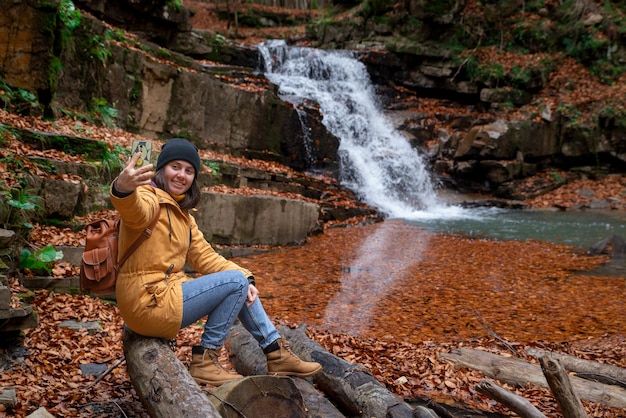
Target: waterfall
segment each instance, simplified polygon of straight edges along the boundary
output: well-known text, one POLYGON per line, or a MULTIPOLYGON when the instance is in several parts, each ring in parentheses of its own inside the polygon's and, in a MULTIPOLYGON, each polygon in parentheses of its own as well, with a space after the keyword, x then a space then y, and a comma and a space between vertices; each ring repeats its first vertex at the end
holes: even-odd
POLYGON ((365 66, 347 51, 327 51, 309 48, 287 46, 284 41, 268 41, 259 46, 263 72, 270 81, 278 86, 278 91, 280 98, 297 106, 307 99, 318 103, 325 127, 340 140, 339 151, 340 174, 339 180, 342 185, 354 191, 360 199, 389 217, 410 218, 415 212, 432 211, 440 207, 431 178, 418 151, 411 146, 407 138, 393 127, 391 122, 383 113, 365 66))

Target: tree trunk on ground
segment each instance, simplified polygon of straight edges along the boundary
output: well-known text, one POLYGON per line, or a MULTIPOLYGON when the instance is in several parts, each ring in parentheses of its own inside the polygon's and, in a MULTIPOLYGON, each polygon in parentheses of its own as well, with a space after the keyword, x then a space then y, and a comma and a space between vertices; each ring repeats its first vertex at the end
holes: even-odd
MULTIPOLYGON (((304 397, 309 417, 331 418, 349 416, 399 418, 403 417, 420 418, 438 418, 437 413, 422 405, 414 409, 399 397, 389 391, 361 366, 349 363, 330 353, 307 337, 303 328, 295 330, 279 326, 279 331, 288 341, 293 352, 303 360, 319 362, 324 367, 324 371, 312 377, 313 381, 326 396, 319 394, 307 379, 294 378, 304 397), (338 410, 327 398, 332 399, 343 411, 338 410)), ((265 356, 253 337, 237 322, 230 331, 229 340, 231 361, 237 371, 244 375, 267 374, 267 368, 265 356)))
POLYGON ((308 412, 307 418, 344 418, 344 416, 322 393, 321 394, 309 380, 302 378, 293 378, 294 381, 301 393, 308 412))
POLYGON ((505 389, 494 383, 487 380, 483 380, 475 387, 479 392, 499 402, 523 418, 546 418, 544 414, 539 411, 531 402, 505 389))
POLYGON ((539 358, 549 353, 561 363, 564 368, 575 373, 579 377, 584 379, 597 381, 606 384, 619 386, 626 389, 626 369, 613 365, 595 362, 559 353, 553 353, 548 351, 535 348, 527 348, 526 353, 536 358, 539 358))
POLYGON ((570 418, 588 418, 583 406, 580 400, 575 393, 567 373, 558 360, 552 358, 549 353, 539 358, 540 364, 548 383, 557 402, 564 416, 570 418))
POLYGON ((346 415, 368 417, 386 417, 393 418, 414 416, 414 410, 399 397, 388 390, 369 373, 362 365, 350 363, 330 353, 318 344, 307 337, 303 328, 291 329, 281 326, 278 331, 287 338, 294 353, 304 360, 315 361, 321 364, 325 370, 313 377, 313 381, 325 394, 346 411, 346 415))
POLYGON ((124 326, 123 333, 123 344, 129 376, 138 395, 150 416, 167 418, 178 417, 218 418, 221 416, 206 395, 195 382, 184 365, 180 362, 171 349, 167 340, 141 336, 124 326))
POLYGON ((260 417, 278 417, 301 418, 309 417, 301 394, 293 379, 288 377, 270 376, 249 376, 242 379, 234 380, 212 390, 209 398, 223 418, 260 417))
MULTIPOLYGON (((466 348, 458 348, 449 353, 441 353, 439 357, 459 367, 467 367, 482 371, 488 376, 494 379, 523 387, 529 383, 538 386, 547 388, 548 384, 540 366, 532 364, 520 359, 508 358, 483 351, 466 348)), ((626 408, 626 391, 618 387, 572 377, 571 380, 575 393, 582 399, 594 402, 598 402, 611 407, 626 408)))
MULTIPOLYGON (((229 337, 229 342, 232 364, 239 373, 250 376, 255 375, 267 375, 267 365, 265 356, 258 344, 251 335, 249 334, 238 321, 231 330, 229 337)), ((300 390, 306 408, 309 412, 308 418, 343 418, 344 416, 323 394, 319 393, 309 381, 311 379, 296 378, 292 379, 300 390)))

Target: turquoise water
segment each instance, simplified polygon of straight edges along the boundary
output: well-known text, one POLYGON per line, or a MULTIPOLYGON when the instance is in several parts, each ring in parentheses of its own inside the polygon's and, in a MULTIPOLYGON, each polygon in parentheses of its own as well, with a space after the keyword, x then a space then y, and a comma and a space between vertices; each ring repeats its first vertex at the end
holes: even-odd
POLYGON ((615 234, 626 239, 626 213, 611 211, 523 211, 495 209, 463 209, 458 212, 456 216, 436 215, 420 218, 415 217, 405 222, 435 232, 454 233, 476 238, 487 238, 507 240, 535 240, 570 245, 583 249, 587 249, 602 240, 615 234))

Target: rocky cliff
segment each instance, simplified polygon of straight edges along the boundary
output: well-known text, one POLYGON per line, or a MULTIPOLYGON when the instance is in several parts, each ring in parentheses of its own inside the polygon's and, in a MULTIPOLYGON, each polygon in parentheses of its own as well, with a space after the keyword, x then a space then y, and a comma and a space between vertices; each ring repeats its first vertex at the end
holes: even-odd
MULTIPOLYGON (((618 7, 601 8, 593 2, 576 2, 578 9, 569 11, 551 2, 529 5, 521 10, 513 4, 500 8, 492 1, 479 6, 459 1, 432 3, 414 1, 396 4, 367 2, 322 20, 309 22, 306 41, 324 48, 350 48, 368 67, 390 118, 426 156, 442 184, 465 191, 480 191, 507 198, 524 198, 515 192, 517 182, 542 171, 586 167, 577 173, 595 176, 623 170, 626 159, 623 77, 609 75, 624 66, 623 14, 618 7), (605 66, 591 68, 589 84, 581 92, 580 79, 553 81, 577 58, 581 71, 602 54, 605 66), (599 44, 594 47, 577 43, 578 50, 566 49, 567 40, 593 35, 599 44), (429 112, 427 98, 442 99, 451 106, 429 112), (512 45, 494 45, 495 34, 512 45), (581 96, 572 101, 565 100, 567 90, 581 96), (525 48, 527 54, 508 52, 525 48)), ((275 87, 255 71, 258 61, 256 48, 232 42, 219 33, 192 26, 194 11, 182 4, 147 1, 128 3, 123 0, 77 1, 78 14, 71 2, 26 2, 2 0, 7 12, 1 18, 0 47, 4 56, 1 69, 7 85, 35 93, 40 107, 27 110, 49 116, 64 114, 106 114, 114 109, 116 125, 149 138, 188 137, 205 149, 280 162, 300 171, 312 168, 337 169, 338 139, 327 131, 314 104, 297 109, 278 98, 275 87), (313 150, 304 150, 302 125, 308 126, 314 137, 313 150)), ((269 16, 253 20, 249 24, 272 24, 269 16)))

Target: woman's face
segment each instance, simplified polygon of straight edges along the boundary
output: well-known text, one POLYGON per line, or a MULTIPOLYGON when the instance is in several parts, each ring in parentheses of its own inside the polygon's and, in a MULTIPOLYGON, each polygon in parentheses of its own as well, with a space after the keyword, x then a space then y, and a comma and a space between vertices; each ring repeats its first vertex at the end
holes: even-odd
POLYGON ((165 165, 164 170, 165 181, 169 192, 176 195, 184 194, 191 186, 195 175, 195 169, 191 164, 183 160, 174 160, 165 165))

